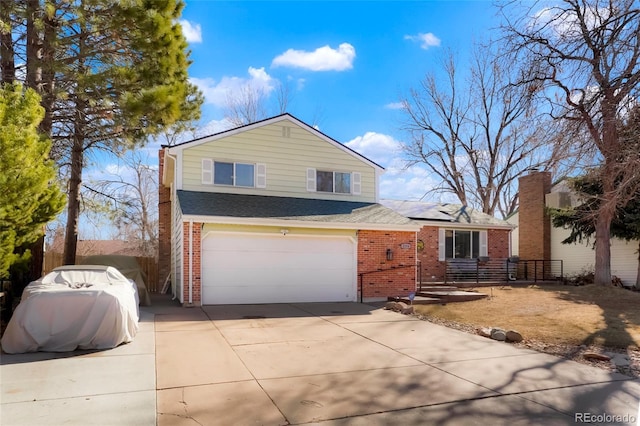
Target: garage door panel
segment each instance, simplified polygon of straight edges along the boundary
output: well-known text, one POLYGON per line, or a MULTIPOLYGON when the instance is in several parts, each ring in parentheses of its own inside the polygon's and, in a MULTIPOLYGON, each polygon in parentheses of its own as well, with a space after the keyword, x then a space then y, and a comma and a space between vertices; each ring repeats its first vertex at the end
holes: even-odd
POLYGON ((237 303, 278 303, 324 301, 355 301, 355 244, 350 238, 341 237, 294 236, 242 234, 213 234, 203 239, 202 254, 202 269, 203 303, 208 304, 237 303))
POLYGON ((255 268, 246 268, 240 271, 230 268, 220 269, 214 271, 211 282, 213 286, 217 287, 224 286, 250 286, 259 288, 265 286, 287 286, 294 285, 303 289, 313 286, 322 286, 328 288, 335 286, 343 287, 343 283, 352 281, 352 270, 346 269, 330 269, 326 270, 321 274, 318 273, 310 275, 308 270, 300 268, 296 269, 290 268, 280 274, 266 273, 262 270, 255 268))

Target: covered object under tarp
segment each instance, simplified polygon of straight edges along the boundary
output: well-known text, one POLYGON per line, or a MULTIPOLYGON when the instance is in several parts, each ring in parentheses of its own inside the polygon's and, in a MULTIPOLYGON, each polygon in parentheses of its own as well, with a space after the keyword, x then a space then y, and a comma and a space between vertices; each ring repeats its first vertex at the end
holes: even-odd
POLYGON ((137 333, 139 316, 136 285, 113 267, 97 265, 73 266, 58 267, 42 278, 29 284, 24 290, 20 303, 16 308, 1 340, 2 349, 7 353, 19 353, 40 351, 59 352, 72 351, 76 349, 108 349, 132 341, 137 333))
POLYGON ((126 277, 134 281, 137 285, 139 300, 141 306, 151 306, 151 299, 146 284, 147 277, 137 261, 135 257, 122 255, 94 255, 83 258, 78 264, 87 265, 103 265, 115 267, 117 269, 126 277))

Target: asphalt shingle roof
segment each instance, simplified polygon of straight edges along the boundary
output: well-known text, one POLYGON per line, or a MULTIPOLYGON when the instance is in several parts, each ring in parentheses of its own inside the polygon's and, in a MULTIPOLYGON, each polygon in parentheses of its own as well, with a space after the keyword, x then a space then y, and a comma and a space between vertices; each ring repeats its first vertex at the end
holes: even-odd
POLYGON ((380 204, 375 203, 312 199, 302 198, 216 193, 178 190, 177 194, 181 209, 184 215, 232 217, 241 218, 269 218, 287 220, 345 223, 366 223, 380 225, 408 225, 415 224, 410 219, 380 204))

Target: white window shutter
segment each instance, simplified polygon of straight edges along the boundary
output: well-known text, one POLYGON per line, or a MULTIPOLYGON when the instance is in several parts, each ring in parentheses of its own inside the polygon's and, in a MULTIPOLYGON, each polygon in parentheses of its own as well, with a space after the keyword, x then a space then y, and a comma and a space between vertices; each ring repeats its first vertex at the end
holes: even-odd
POLYGON ((438 245, 439 257, 438 255, 439 261, 445 261, 446 253, 445 254, 446 248, 446 242, 445 229, 443 228, 439 228, 439 233, 438 231, 439 237, 438 245))
POLYGON ((256 188, 266 188, 266 164, 262 163, 257 163, 256 166, 256 188))
POLYGON ((210 159, 202 159, 202 184, 212 184, 213 182, 213 161, 210 159))
POLYGON ((352 184, 351 193, 354 195, 360 195, 361 193, 361 173, 357 172, 353 172, 351 178, 351 186, 352 184))
POLYGON ((479 249, 480 251, 479 256, 488 256, 488 234, 486 230, 479 232, 479 249))
POLYGON ((312 168, 308 168, 307 171, 307 180, 306 178, 307 184, 307 191, 312 192, 316 192, 316 169, 312 168))

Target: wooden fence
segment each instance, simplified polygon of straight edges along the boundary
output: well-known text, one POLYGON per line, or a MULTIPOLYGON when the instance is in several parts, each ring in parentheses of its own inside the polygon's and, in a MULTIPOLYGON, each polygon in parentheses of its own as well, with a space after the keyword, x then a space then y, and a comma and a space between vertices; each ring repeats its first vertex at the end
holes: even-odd
MULTIPOLYGON (((145 283, 148 291, 152 293, 160 292, 160 284, 158 282, 158 264, 156 259, 152 257, 136 257, 136 259, 147 279, 145 283)), ((62 253, 52 252, 46 252, 44 258, 44 267, 43 274, 45 274, 57 267, 63 265, 63 257, 62 253)), ((76 263, 80 262, 85 256, 76 256, 76 263)))

